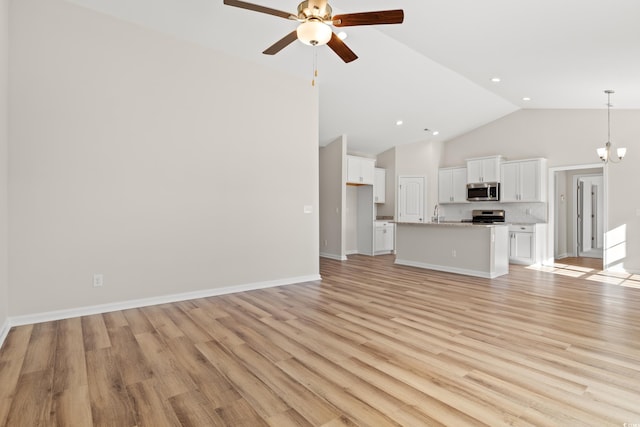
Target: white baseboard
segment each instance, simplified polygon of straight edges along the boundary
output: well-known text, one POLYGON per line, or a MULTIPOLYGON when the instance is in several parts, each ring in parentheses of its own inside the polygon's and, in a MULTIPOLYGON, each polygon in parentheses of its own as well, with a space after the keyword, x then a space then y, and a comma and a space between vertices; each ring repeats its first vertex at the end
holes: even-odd
POLYGON ((459 274, 472 276, 484 278, 495 278, 500 276, 504 274, 508 274, 508 271, 500 273, 500 272, 489 273, 489 272, 459 268, 447 266, 435 265, 419 262, 408 260, 396 259, 395 264, 414 267, 459 274))
POLYGON ((557 259, 561 259, 569 257, 570 256, 566 253, 562 253, 564 254, 558 254, 556 258, 557 259))
POLYGON ((309 275, 247 284, 168 295, 132 300, 106 304, 32 314, 12 317, 9 318, 6 326, 7 332, 10 327, 71 318, 142 307, 208 297, 248 291, 293 284, 321 280, 320 275, 309 275))
POLYGON ((340 261, 346 261, 347 259, 347 257, 334 254, 320 252, 319 256, 325 258, 332 259, 340 261))
POLYGON ((4 323, 0 329, 0 348, 2 348, 2 347, 11 327, 10 324, 9 319, 6 319, 4 323))

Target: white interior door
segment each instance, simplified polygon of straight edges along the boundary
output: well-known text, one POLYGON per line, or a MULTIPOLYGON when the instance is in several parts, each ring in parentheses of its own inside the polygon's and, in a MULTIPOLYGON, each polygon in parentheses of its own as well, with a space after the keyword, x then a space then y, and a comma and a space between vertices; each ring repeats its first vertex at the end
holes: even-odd
POLYGON ((603 247, 604 237, 604 182, 602 176, 591 176, 578 177, 577 185, 577 230, 578 256, 584 256, 589 252, 588 256, 598 256, 603 247))
POLYGON ((401 222, 415 222, 419 223, 424 222, 424 199, 425 177, 421 176, 400 176, 398 180, 399 184, 398 199, 398 214, 397 219, 401 222))
POLYGON ((592 223, 592 227, 594 239, 594 243, 593 247, 597 249, 602 249, 604 245, 604 180, 602 176, 591 178, 592 190, 593 195, 592 198, 592 212, 594 216, 592 223))
POLYGON ((582 220, 581 252, 588 252, 592 247, 593 230, 592 221, 592 208, 591 185, 589 179, 581 179, 579 186, 581 192, 581 196, 580 200, 581 204, 580 209, 580 216, 582 220))

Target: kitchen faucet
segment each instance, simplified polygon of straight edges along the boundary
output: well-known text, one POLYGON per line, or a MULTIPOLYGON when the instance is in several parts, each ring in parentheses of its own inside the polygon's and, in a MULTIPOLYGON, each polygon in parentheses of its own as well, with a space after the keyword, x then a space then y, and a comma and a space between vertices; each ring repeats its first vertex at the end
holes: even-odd
POLYGON ((439 206, 437 203, 434 208, 434 213, 432 218, 432 222, 440 223, 439 212, 439 206))

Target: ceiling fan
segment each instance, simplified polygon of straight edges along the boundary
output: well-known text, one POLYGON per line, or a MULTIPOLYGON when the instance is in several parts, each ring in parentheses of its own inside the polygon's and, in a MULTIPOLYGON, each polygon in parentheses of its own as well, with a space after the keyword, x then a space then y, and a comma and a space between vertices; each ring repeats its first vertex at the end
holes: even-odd
POLYGON ((263 54, 274 55, 297 39, 308 45, 317 46, 327 44, 346 64, 358 58, 356 54, 332 31, 330 25, 338 27, 385 24, 401 24, 404 19, 404 11, 400 10, 375 11, 337 15, 333 16, 331 7, 326 0, 312 0, 302 1, 298 6, 296 15, 278 10, 238 0, 224 0, 224 4, 271 15, 300 22, 298 28, 287 35, 265 50, 263 54))

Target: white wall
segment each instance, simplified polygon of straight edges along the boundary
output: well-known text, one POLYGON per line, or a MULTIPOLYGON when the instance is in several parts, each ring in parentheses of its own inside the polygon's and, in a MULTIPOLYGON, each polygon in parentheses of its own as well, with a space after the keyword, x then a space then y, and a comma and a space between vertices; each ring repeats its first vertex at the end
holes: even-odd
MULTIPOLYGON (((584 165, 597 163, 596 148, 603 146, 607 136, 606 110, 521 110, 446 143, 443 166, 463 165, 467 158, 501 154, 510 160, 534 157, 546 157, 550 168, 571 165, 584 165)), ((622 163, 608 166, 608 233, 611 254, 615 251, 616 257, 610 259, 609 267, 640 272, 640 192, 630 191, 632 183, 638 180, 637 166, 640 160, 640 110, 613 110, 611 112, 611 141, 615 147, 627 146, 628 155, 622 163)))
POLYGON ((396 149, 396 176, 409 175, 422 176, 426 176, 425 197, 425 221, 428 221, 431 217, 438 199, 438 171, 441 160, 443 145, 441 142, 436 142, 424 141, 415 143, 397 146, 396 149))
POLYGON ((318 110, 316 89, 308 83, 270 70, 57 0, 22 0, 12 2, 10 44, 10 156, 10 316, 22 315, 238 285, 318 276, 318 110), (92 287, 92 273, 104 273, 104 287, 92 287), (312 206, 312 214, 305 214, 303 206, 312 206))
POLYGON ((325 257, 340 259, 346 259, 346 238, 345 234, 346 220, 346 164, 347 142, 346 136, 343 135, 328 145, 319 149, 320 203, 320 254, 325 257))
POLYGON ((571 247, 568 232, 570 230, 571 212, 571 202, 572 190, 571 185, 567 186, 567 171, 560 171, 555 173, 555 180, 554 184, 556 188, 555 199, 555 212, 549 215, 555 215, 555 225, 554 258, 563 258, 569 256, 571 247))
POLYGON ((385 194, 385 204, 376 204, 377 209, 376 214, 378 216, 383 216, 395 218, 396 194, 397 183, 396 182, 396 149, 395 147, 377 155, 376 163, 377 167, 384 168, 386 171, 385 194))
POLYGON ((359 187, 348 185, 346 187, 346 202, 345 206, 346 212, 346 218, 344 230, 345 230, 345 237, 346 253, 347 255, 351 254, 358 253, 358 191, 359 187))
POLYGON ((8 82, 8 0, 0 0, 0 345, 2 344, 3 338, 7 332, 6 328, 8 316, 8 300, 9 296, 8 275, 8 193, 8 82))

